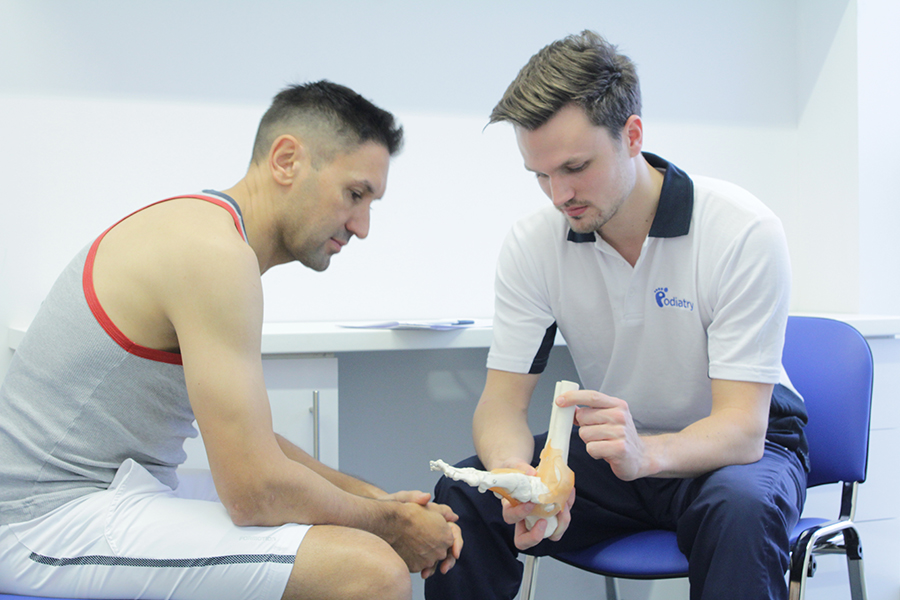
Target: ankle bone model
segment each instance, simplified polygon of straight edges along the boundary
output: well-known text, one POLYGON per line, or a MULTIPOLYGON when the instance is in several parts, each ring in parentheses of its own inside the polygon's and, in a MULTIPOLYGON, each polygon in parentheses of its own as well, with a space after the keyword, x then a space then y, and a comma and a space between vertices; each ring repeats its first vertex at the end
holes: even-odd
POLYGON ((559 381, 556 385, 552 406, 548 434, 535 475, 528 475, 513 469, 495 469, 491 471, 484 471, 472 468, 455 468, 440 460, 430 462, 431 470, 443 472, 447 477, 478 488, 479 492, 491 491, 500 497, 506 498, 513 506, 530 501, 537 504, 525 521, 530 530, 540 518, 548 521, 544 537, 550 537, 556 531, 558 524, 556 516, 563 508, 574 486, 574 474, 567 465, 570 436, 574 420, 575 406, 563 408, 557 406, 555 399, 565 392, 577 390, 579 384, 567 381, 559 381))

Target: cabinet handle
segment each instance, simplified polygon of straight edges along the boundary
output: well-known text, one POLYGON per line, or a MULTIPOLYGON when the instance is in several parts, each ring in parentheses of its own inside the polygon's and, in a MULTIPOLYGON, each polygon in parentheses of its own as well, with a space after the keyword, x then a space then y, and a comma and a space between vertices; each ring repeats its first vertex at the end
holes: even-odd
POLYGON ((313 416, 313 456, 316 460, 320 460, 319 426, 319 391, 315 389, 312 393, 313 397, 313 402, 310 411, 313 416))

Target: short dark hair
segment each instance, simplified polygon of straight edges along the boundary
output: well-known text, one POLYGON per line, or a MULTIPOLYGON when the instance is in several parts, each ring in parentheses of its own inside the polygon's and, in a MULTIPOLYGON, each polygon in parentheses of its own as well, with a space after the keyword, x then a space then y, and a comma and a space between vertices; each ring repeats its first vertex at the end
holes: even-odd
POLYGON ((560 109, 569 104, 575 104, 583 108, 593 125, 606 127, 616 140, 631 115, 641 115, 641 95, 639 81, 634 63, 626 56, 618 53, 617 48, 593 31, 585 30, 581 34, 571 35, 547 45, 531 58, 508 88, 490 115, 490 123, 508 121, 529 130, 537 129, 553 117, 560 109))
POLYGON ((371 141, 383 145, 392 156, 400 151, 403 141, 403 128, 395 123, 394 115, 377 106, 348 87, 325 80, 315 82, 289 86, 275 96, 270 107, 261 119, 253 149, 253 162, 258 162, 266 159, 273 143, 278 136, 291 130, 297 130, 308 138, 315 138, 320 147, 312 149, 320 158, 329 156, 340 150, 346 151, 356 145, 371 141))

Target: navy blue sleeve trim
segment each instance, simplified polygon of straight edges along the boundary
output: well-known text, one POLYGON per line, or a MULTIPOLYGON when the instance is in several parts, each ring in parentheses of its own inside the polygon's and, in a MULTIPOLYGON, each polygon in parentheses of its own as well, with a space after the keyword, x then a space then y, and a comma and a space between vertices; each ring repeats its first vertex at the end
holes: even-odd
POLYGON ((553 322, 547 329, 537 353, 529 370, 529 374, 535 374, 542 373, 545 369, 548 363, 550 352, 553 346, 557 330, 557 323, 553 322))

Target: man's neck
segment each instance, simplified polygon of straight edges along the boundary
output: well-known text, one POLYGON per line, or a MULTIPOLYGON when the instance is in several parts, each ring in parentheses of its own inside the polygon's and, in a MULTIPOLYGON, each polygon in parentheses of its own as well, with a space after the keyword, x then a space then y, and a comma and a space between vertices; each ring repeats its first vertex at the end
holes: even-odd
POLYGON ((260 274, 264 273, 270 268, 285 261, 279 261, 276 255, 274 243, 275 237, 271 234, 275 227, 273 208, 267 200, 271 194, 265 188, 256 176, 255 170, 252 166, 247 175, 230 188, 222 191, 232 197, 240 207, 242 214, 249 244, 256 254, 260 268, 260 274))
POLYGON ((629 197, 626 201, 616 218, 605 225, 599 233, 602 238, 608 243, 633 267, 639 258, 645 241, 652 226, 658 207, 664 176, 647 162, 640 154, 636 159, 635 185, 629 197))

